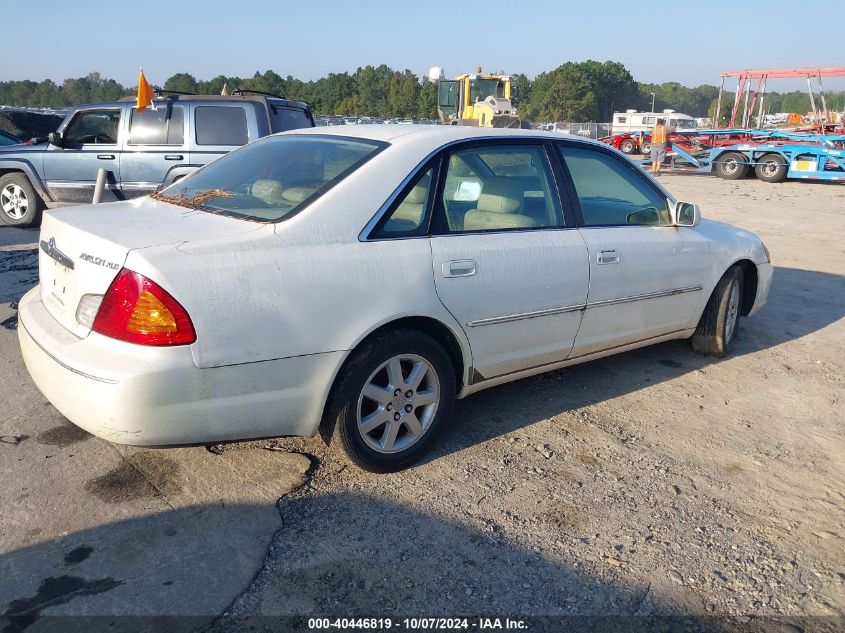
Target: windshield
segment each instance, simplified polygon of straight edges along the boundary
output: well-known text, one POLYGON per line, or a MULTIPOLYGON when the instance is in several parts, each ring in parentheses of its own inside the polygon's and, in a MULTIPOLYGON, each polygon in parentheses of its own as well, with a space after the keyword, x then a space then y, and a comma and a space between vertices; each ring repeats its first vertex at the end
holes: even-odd
POLYGON ((472 79, 470 82, 470 102, 473 103, 484 100, 489 96, 498 96, 502 98, 503 94, 498 94, 502 91, 498 91, 499 81, 495 79, 472 79))
POLYGON ((692 129, 696 128, 696 124, 695 120, 689 119, 671 119, 671 124, 678 129, 692 129))
POLYGON ((388 145, 384 143, 362 139, 316 135, 285 135, 267 137, 226 155, 159 193, 151 194, 154 198, 189 208, 265 222, 274 222, 288 218, 318 198, 388 145))

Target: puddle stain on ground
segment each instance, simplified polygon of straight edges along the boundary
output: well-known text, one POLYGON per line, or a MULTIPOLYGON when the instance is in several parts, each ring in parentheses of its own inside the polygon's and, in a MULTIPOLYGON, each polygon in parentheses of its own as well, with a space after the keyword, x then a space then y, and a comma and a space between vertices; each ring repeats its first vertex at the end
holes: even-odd
POLYGON ((37 620, 42 610, 51 607, 67 603, 77 597, 103 593, 122 585, 124 581, 109 577, 101 579, 89 580, 75 576, 60 576, 43 579, 35 596, 13 600, 2 615, 11 620, 8 630, 23 631, 37 620))
POLYGON ((102 501, 108 503, 120 503, 145 498, 150 498, 178 493, 182 490, 178 480, 179 468, 176 462, 150 451, 133 454, 128 460, 102 476, 92 479, 86 483, 85 489, 102 501))
POLYGON ((64 560, 65 565, 70 565, 79 563, 87 559, 91 554, 94 551, 92 547, 84 545, 70 551, 65 555, 64 560))
POLYGON ((77 426, 70 424, 66 424, 61 426, 55 427, 39 434, 36 438, 36 443, 63 448, 89 439, 94 436, 77 426))
POLYGON ((679 361, 672 359, 663 359, 658 362, 665 367, 674 368, 681 368, 684 366, 679 361))

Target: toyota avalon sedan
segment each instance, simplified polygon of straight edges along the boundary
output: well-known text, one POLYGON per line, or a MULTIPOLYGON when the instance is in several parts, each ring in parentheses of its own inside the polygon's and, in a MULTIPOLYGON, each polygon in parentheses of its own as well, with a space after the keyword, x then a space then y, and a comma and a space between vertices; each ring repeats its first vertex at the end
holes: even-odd
POLYGON ((688 338, 697 352, 721 357, 730 351, 742 317, 758 311, 766 300, 773 273, 768 251, 755 234, 702 218, 697 204, 679 201, 620 153, 602 144, 552 133, 460 127, 356 126, 348 128, 301 130, 268 137, 230 153, 161 192, 142 199, 44 212, 40 241, 40 284, 20 300, 18 333, 25 363, 39 389, 73 423, 109 441, 136 445, 165 446, 320 433, 362 468, 380 472, 402 469, 425 453, 448 424, 454 400, 505 382, 667 340, 688 338))

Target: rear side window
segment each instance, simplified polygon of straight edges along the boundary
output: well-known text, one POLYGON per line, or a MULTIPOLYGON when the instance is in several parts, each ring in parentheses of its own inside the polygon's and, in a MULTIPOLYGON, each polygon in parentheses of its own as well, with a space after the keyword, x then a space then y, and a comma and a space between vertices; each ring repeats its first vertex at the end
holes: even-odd
POLYGON ((298 108, 285 107, 269 104, 269 110, 272 132, 279 132, 310 127, 312 127, 312 122, 307 112, 298 108))
POLYGON ((217 159, 192 175, 153 196, 166 202, 204 211, 265 222, 274 222, 290 217, 314 201, 386 147, 386 143, 354 138, 314 135, 292 135, 266 137, 217 159))
POLYGON ((182 145, 184 136, 184 107, 180 105, 173 105, 169 107, 159 106, 157 110, 147 109, 142 113, 133 108, 130 121, 129 145, 182 145))
POLYGON ((245 145, 248 141, 247 123, 245 109, 241 107, 211 106, 196 106, 195 111, 196 143, 200 145, 221 145, 236 146, 245 145))

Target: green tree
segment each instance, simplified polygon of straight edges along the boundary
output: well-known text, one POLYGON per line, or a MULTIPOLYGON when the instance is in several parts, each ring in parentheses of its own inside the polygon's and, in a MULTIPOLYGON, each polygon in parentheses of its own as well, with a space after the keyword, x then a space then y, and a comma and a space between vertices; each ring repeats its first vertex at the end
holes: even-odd
POLYGON ((177 73, 166 80, 164 84, 164 90, 168 91, 172 90, 178 92, 197 93, 198 86, 197 81, 193 75, 186 73, 177 73))

